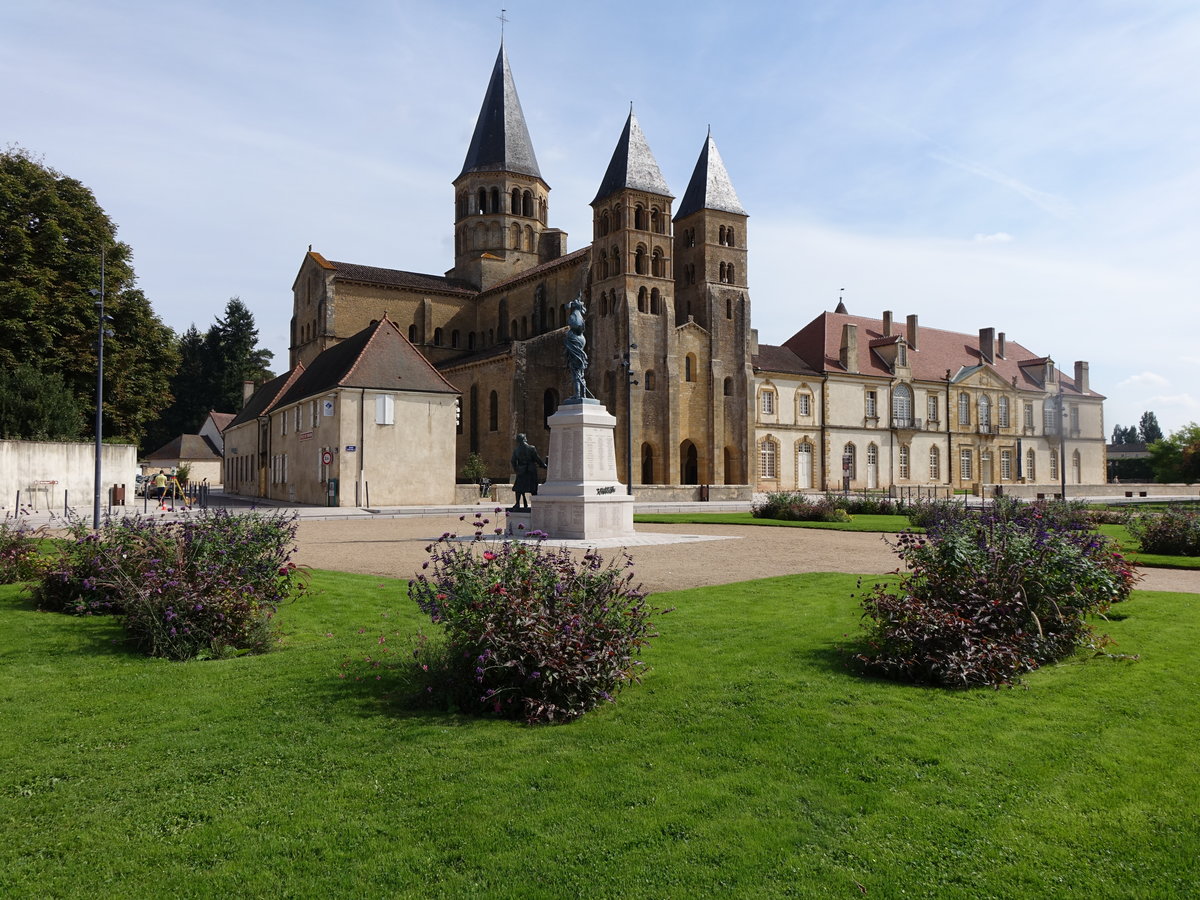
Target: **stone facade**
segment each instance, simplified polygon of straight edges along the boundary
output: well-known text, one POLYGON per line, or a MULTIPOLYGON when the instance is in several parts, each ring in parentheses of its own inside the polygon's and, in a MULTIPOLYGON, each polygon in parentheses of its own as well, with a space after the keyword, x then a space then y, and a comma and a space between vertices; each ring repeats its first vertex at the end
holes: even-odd
POLYGON ((321 353, 385 314, 462 394, 455 452, 458 468, 473 451, 485 459, 491 478, 506 479, 513 435, 523 431, 536 446, 549 446, 548 418, 571 391, 562 348, 567 303, 579 294, 585 302, 589 389, 616 417, 617 464, 622 480, 630 470, 634 485, 747 484, 751 383, 749 294, 746 279, 746 219, 711 136, 706 139, 685 197, 672 221, 673 201, 635 116, 631 112, 593 204, 592 244, 568 254, 566 234, 550 226, 549 187, 540 174, 503 47, 498 57, 462 171, 454 181, 454 266, 444 277, 333 261, 309 250, 293 284, 291 365, 307 365, 321 353), (629 353, 632 385, 615 362, 629 353))
POLYGON ((1089 388, 1086 362, 1076 362, 1074 378, 1060 372, 1049 357, 1039 357, 987 327, 976 336, 919 327, 917 316, 909 316, 906 327, 897 329, 888 311, 879 320, 840 313, 823 313, 781 347, 759 347, 756 354, 755 440, 758 490, 886 490, 898 493, 932 490, 989 493, 1018 485, 1041 486, 1035 493, 1058 494, 1064 473, 1068 484, 1104 484, 1106 464, 1102 396, 1089 388))

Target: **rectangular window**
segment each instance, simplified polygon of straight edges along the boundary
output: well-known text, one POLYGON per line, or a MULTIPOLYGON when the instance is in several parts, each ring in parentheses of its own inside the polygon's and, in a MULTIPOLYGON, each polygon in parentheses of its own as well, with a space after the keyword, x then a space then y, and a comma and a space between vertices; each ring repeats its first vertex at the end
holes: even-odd
POLYGON ((1007 481, 1012 479, 1012 450, 1001 450, 1001 463, 1000 468, 1001 480, 1007 481))
POLYGON ((938 414, 938 396, 932 392, 927 395, 927 420, 930 422, 937 422, 939 417, 938 414))
POLYGON ((1080 417, 1079 406, 1074 404, 1069 407, 1070 421, 1071 435, 1078 435, 1080 431, 1080 417))
POLYGON ((1009 416, 1009 401, 1007 397, 1001 397, 998 402, 998 423, 999 427, 1007 429, 1010 425, 1009 416))
POLYGON ((798 395, 798 415, 802 417, 807 417, 811 415, 811 396, 805 392, 798 395))
POLYGON ((762 442, 760 446, 760 473, 762 478, 767 479, 773 479, 777 477, 776 462, 776 447, 774 442, 768 439, 762 442))
POLYGON ((910 451, 908 445, 901 445, 899 449, 899 478, 906 480, 910 478, 910 451))
POLYGON ((1026 402, 1024 405, 1024 426, 1026 430, 1032 432, 1034 425, 1034 412, 1032 403, 1026 402))
POLYGON ((958 404, 958 425, 970 425, 970 402, 969 395, 965 392, 959 393, 958 404))
POLYGON ((281 430, 280 434, 286 436, 288 432, 287 429, 288 417, 286 413, 283 413, 280 417, 281 430))
POLYGON ((375 422, 379 425, 394 425, 394 397, 391 395, 376 395, 376 415, 375 422))
POLYGON ((773 415, 775 411, 775 395, 773 390, 763 390, 761 396, 761 410, 764 415, 773 415))
POLYGON ((873 390, 866 391, 865 404, 867 418, 877 418, 877 392, 873 390))
POLYGON ((1049 476, 1051 481, 1057 481, 1059 477, 1058 464, 1058 455, 1057 451, 1052 449, 1049 453, 1049 476))
POLYGON ((1051 401, 1045 401, 1043 408, 1043 426, 1046 434, 1057 434, 1056 421, 1057 423, 1057 411, 1051 401))
POLYGON ((298 404, 294 409, 294 420, 295 429, 298 433, 302 427, 302 407, 298 404))
POLYGON ((960 479, 964 481, 968 481, 972 479, 972 452, 971 448, 960 448, 960 479))
POLYGON ((288 483, 288 454, 282 454, 282 481, 284 484, 288 483))
POLYGON ((314 400, 311 403, 311 424, 314 429, 318 427, 319 423, 318 401, 314 400))
POLYGON ((929 477, 931 481, 936 481, 940 479, 940 455, 939 450, 936 446, 930 448, 929 461, 929 477))

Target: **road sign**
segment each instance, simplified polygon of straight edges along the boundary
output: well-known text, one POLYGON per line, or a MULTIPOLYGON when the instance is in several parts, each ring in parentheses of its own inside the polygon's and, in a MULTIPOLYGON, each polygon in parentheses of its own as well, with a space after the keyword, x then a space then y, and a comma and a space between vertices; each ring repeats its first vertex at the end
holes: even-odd
POLYGON ((331 451, 326 450, 321 453, 321 460, 324 465, 331 465, 333 457, 331 451))

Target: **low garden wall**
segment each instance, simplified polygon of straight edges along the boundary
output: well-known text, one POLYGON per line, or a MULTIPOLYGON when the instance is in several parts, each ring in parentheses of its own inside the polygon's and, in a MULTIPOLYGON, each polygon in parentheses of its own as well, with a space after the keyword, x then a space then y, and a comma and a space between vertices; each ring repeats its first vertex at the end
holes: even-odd
MULTIPOLYGON (((94 496, 95 443, 72 442, 0 441, 0 507, 12 510, 19 492, 21 504, 39 509, 62 509, 66 500, 73 506, 89 506, 94 496)), ((114 485, 125 487, 125 502, 134 503, 135 476, 138 472, 137 449, 134 445, 104 444, 102 448, 102 504, 107 505, 109 501, 108 489, 114 485)))
MULTIPOLYGON (((1077 484, 1067 483, 1067 499, 1074 497, 1129 498, 1177 497, 1182 496, 1200 497, 1200 485, 1147 483, 1077 484)), ((1031 484, 1006 484, 999 485, 981 485, 983 496, 994 496, 998 489, 1005 495, 1026 500, 1053 499, 1060 496, 1062 489, 1061 483, 1031 484)))

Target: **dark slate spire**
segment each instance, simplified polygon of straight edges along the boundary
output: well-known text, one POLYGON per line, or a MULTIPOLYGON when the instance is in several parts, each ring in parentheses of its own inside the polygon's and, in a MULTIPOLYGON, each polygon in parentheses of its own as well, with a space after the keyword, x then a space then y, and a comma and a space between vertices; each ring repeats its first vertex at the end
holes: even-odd
POLYGON ((471 172, 511 172, 541 177, 503 44, 498 54, 460 177, 471 172))
POLYGON ((674 219, 678 220, 702 209, 708 209, 742 215, 747 215, 740 203, 710 132, 707 138, 674 219))
POLYGON ((620 190, 627 188, 672 197, 650 148, 631 109, 623 130, 613 154, 593 204, 620 190))

